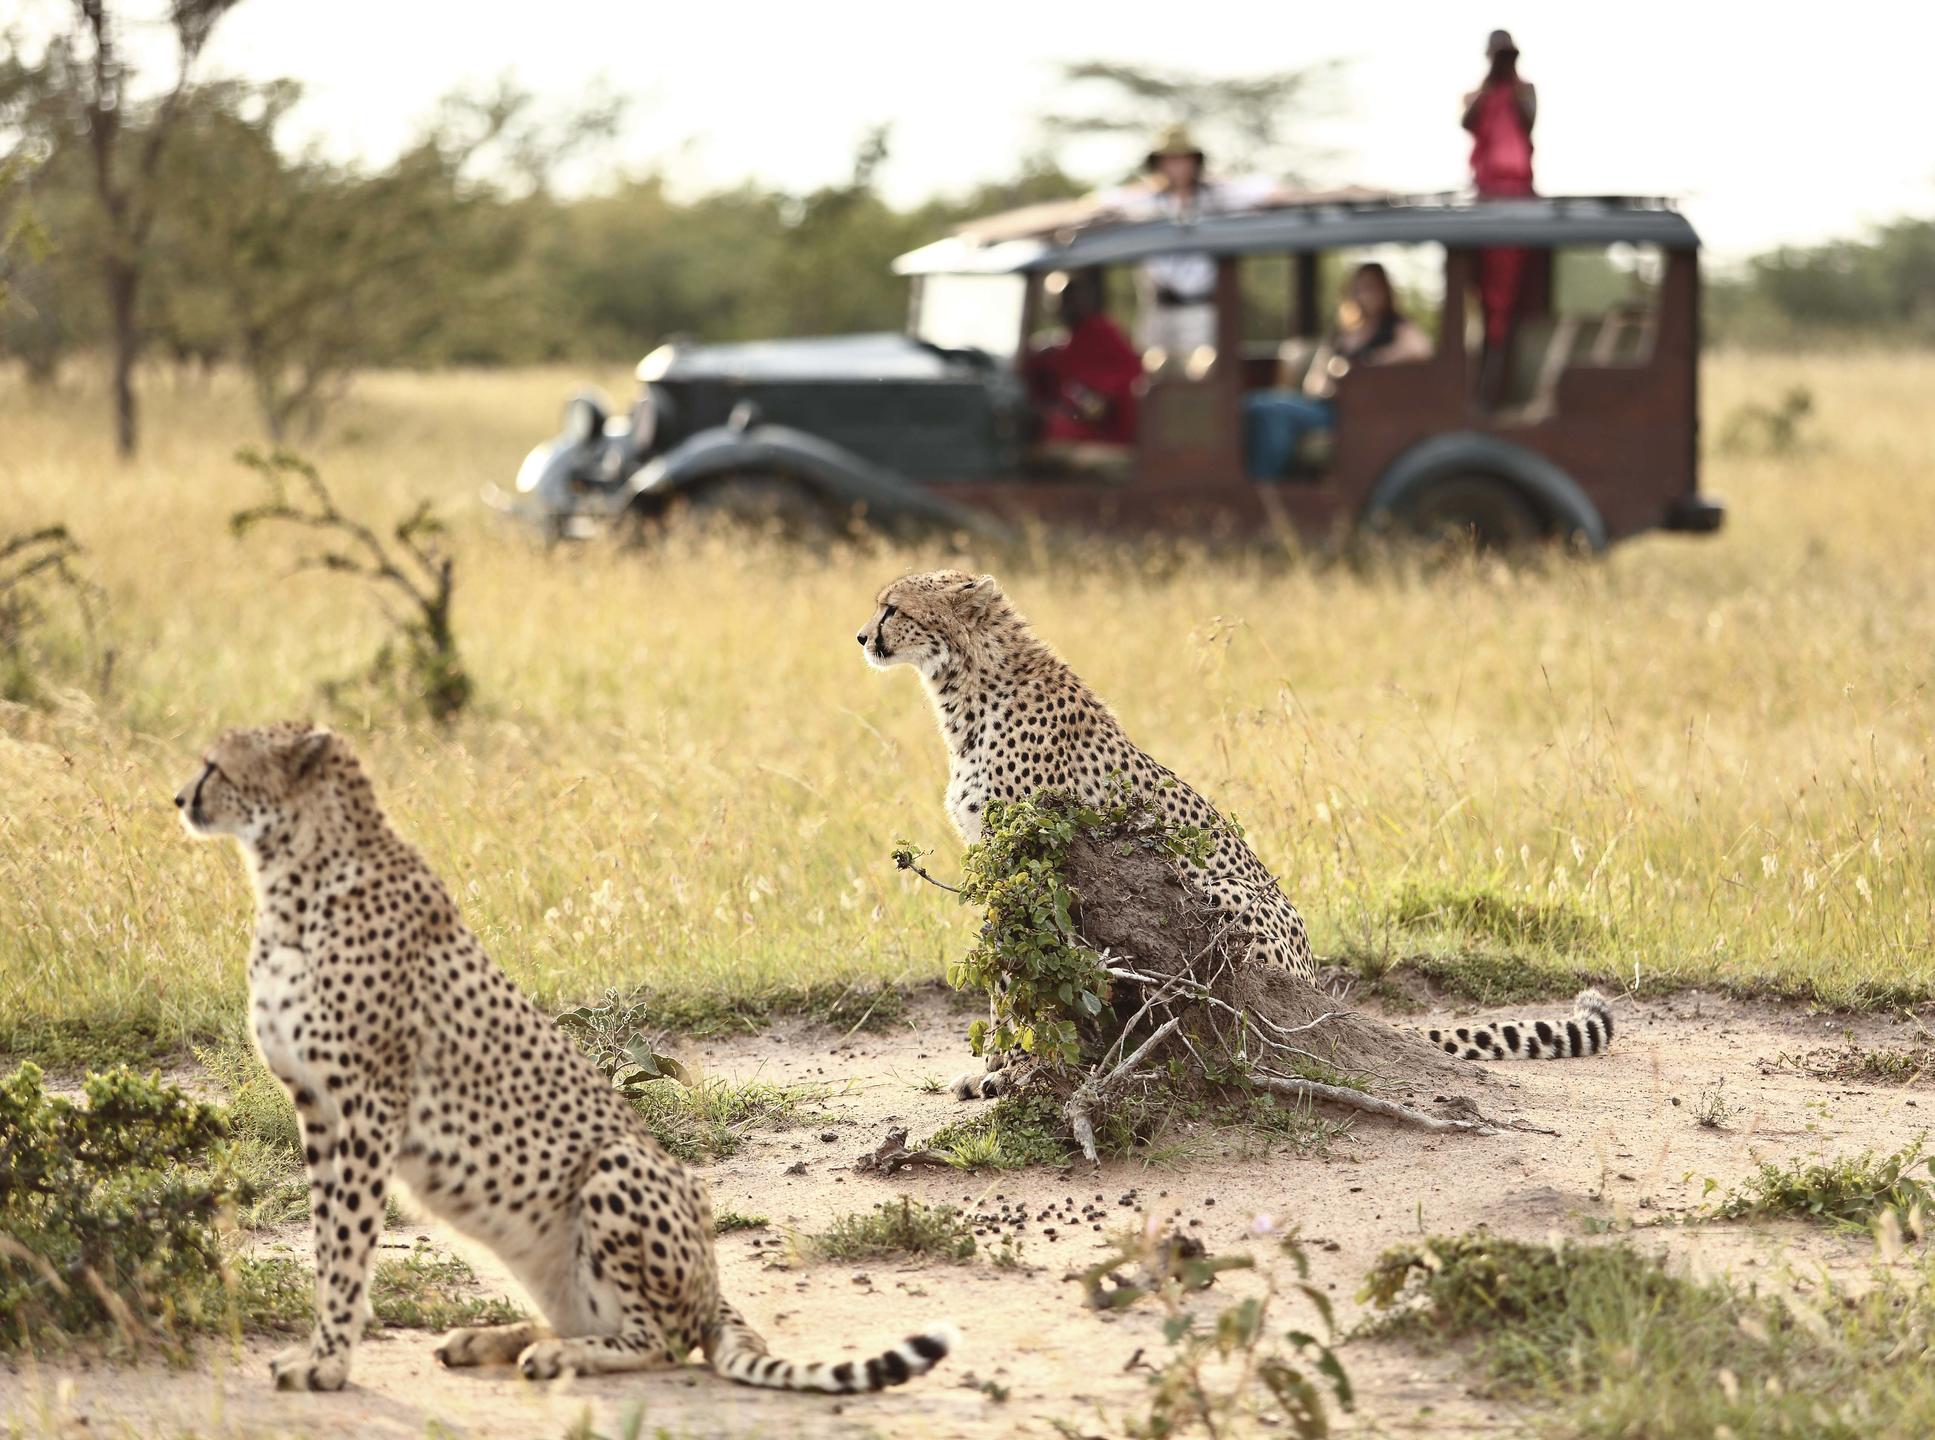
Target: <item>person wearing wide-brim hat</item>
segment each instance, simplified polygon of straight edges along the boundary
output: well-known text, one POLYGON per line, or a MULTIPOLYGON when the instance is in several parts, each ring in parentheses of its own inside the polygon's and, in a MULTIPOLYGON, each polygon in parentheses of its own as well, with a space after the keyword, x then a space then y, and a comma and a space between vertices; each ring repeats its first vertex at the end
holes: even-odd
MULTIPOLYGON (((1205 152, 1180 122, 1162 129, 1144 160, 1146 179, 1099 196, 1103 212, 1127 220, 1169 219, 1188 223, 1203 215, 1256 209, 1284 193, 1279 182, 1263 177, 1210 177, 1205 152)), ((1138 337, 1145 351, 1161 352, 1159 358, 1188 362, 1216 344, 1216 261, 1205 252, 1181 251, 1153 255, 1142 264, 1138 337)))
POLYGON ((1194 141, 1186 125, 1178 123, 1165 128, 1158 136, 1153 147, 1145 158, 1144 169, 1152 173, 1163 172, 1165 177, 1174 173, 1172 167, 1165 165, 1165 161, 1194 161, 1194 179, 1200 180, 1206 161, 1205 152, 1194 141))

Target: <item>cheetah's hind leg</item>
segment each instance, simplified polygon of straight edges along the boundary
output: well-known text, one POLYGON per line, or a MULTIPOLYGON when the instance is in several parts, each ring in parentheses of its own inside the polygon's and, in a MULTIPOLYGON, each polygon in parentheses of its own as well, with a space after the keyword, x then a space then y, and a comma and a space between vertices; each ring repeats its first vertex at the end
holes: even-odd
POLYGON ((543 1326, 532 1321, 505 1325, 462 1328, 452 1331, 434 1351, 436 1359, 446 1367, 461 1368, 513 1362, 527 1348, 548 1334, 543 1326))
POLYGON ((600 1150, 578 1193, 568 1277, 555 1295, 537 1297, 558 1335, 529 1343, 517 1357, 518 1370, 526 1379, 551 1379, 567 1371, 590 1375, 668 1368, 682 1363, 691 1346, 682 1353, 671 1341, 660 1307, 666 1299, 648 1289, 647 1274, 676 1277, 697 1260, 687 1245, 710 1243, 709 1235, 690 1241, 655 1225, 670 1218, 675 1228, 680 1221, 670 1210, 651 1208, 673 1204, 662 1183, 661 1162, 638 1147, 620 1141, 600 1150))

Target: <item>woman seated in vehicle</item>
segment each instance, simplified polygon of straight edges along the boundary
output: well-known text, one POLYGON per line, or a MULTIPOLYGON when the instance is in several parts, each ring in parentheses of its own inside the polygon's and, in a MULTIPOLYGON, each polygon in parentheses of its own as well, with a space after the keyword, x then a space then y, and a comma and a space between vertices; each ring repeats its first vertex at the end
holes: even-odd
POLYGON ((1316 352, 1305 375, 1302 390, 1276 389, 1251 392, 1244 397, 1245 455, 1251 478, 1276 479, 1291 474, 1302 439, 1313 431, 1330 428, 1335 418, 1331 400, 1338 380, 1354 365, 1380 365, 1424 360, 1432 354, 1432 342, 1423 329, 1402 314, 1384 265, 1372 262, 1360 265, 1347 282, 1337 330, 1316 352))
POLYGON ((1087 269, 1069 274, 1060 293, 1058 314, 1064 329, 1060 338, 1029 353, 1025 369, 1030 394, 1040 420, 1039 440, 1045 445, 1097 444, 1125 446, 1134 442, 1136 418, 1136 385, 1142 374, 1141 359, 1120 328, 1104 311, 1100 273, 1087 269))

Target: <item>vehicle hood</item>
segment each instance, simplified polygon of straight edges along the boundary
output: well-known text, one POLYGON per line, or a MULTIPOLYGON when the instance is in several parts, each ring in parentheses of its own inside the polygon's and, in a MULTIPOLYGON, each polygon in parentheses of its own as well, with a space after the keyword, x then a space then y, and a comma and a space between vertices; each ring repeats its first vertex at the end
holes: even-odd
POLYGON ((713 344, 673 342, 641 365, 641 378, 676 381, 726 379, 751 382, 892 379, 933 379, 947 376, 959 366, 934 349, 896 331, 866 334, 713 344), (645 376, 647 365, 657 373, 645 376))

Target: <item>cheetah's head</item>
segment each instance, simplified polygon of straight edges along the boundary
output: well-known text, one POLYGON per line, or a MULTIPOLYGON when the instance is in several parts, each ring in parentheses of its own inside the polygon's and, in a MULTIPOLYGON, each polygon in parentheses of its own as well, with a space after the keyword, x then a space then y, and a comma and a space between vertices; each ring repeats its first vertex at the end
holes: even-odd
POLYGON ((327 762, 348 752, 332 731, 302 722, 285 722, 272 725, 227 731, 206 750, 199 771, 174 797, 188 832, 203 838, 232 837, 252 848, 297 812, 332 766, 327 762))
POLYGON ((874 615, 856 636, 868 664, 880 670, 903 664, 913 665, 929 678, 939 673, 951 658, 971 650, 971 638, 991 614, 1005 610, 1005 602, 994 579, 986 574, 978 577, 959 571, 908 574, 884 587, 878 595, 874 615))

